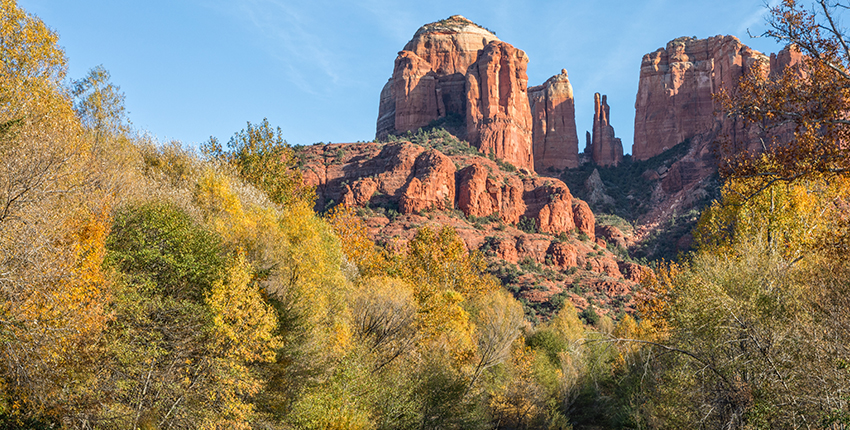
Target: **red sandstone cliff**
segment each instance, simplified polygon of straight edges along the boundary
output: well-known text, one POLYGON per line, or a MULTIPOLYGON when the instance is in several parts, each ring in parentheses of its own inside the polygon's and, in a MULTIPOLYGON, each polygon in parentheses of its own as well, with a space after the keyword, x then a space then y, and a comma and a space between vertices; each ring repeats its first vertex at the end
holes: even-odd
POLYGON ((379 140, 390 134, 415 130, 437 119, 450 115, 465 117, 466 102, 465 75, 468 67, 477 61, 479 53, 490 41, 499 40, 496 36, 461 16, 453 16, 448 19, 426 25, 420 28, 399 54, 393 73, 381 93, 376 135, 379 140))
POLYGON ((662 224, 674 214, 685 212, 710 196, 717 185, 711 178, 718 170, 717 141, 724 141, 732 145, 728 148, 757 150, 761 145, 758 126, 745 127, 739 121, 723 116, 711 95, 722 89, 733 90, 742 75, 759 63, 767 66, 762 70, 768 73, 777 73, 800 62, 801 56, 798 51, 788 48, 768 57, 744 45, 734 36, 717 36, 706 39, 680 38, 669 42, 665 48, 643 56, 636 104, 634 158, 642 161, 659 154, 686 140, 690 142, 684 153, 655 170, 648 170, 642 175, 653 183, 653 194, 648 204, 651 210, 638 221, 644 234, 662 224))
POLYGON ((565 184, 559 180, 502 171, 495 162, 480 156, 459 156, 449 157, 438 151, 407 142, 389 143, 366 143, 317 145, 299 148, 299 156, 304 162, 302 169, 305 184, 316 187, 316 210, 340 203, 350 206, 370 206, 397 207, 400 214, 412 214, 430 210, 451 210, 457 206, 466 216, 477 217, 495 216, 507 224, 517 224, 522 217, 534 219, 538 231, 555 234, 572 232, 575 228, 591 237, 595 237, 594 217, 585 203, 574 198, 565 184), (461 167, 456 173, 456 165, 461 167))
POLYGON ((718 108, 711 95, 723 89, 731 90, 737 85, 740 78, 757 63, 762 62, 773 72, 784 69, 788 65, 799 62, 800 53, 785 49, 779 54, 768 57, 744 45, 735 36, 716 36, 706 39, 680 38, 670 41, 666 47, 644 56, 642 60, 636 104, 634 143, 632 154, 637 161, 647 159, 688 139, 707 134, 726 135, 736 141, 746 143, 757 140, 750 130, 744 130, 731 119, 727 119, 717 112, 718 108))
POLYGON ((594 116, 590 149, 592 159, 598 166, 613 166, 615 167, 621 163, 623 158, 623 148, 621 140, 615 137, 615 132, 613 128, 610 124, 610 108, 607 102, 607 96, 595 93, 594 98, 594 116))
POLYGON ((482 50, 477 61, 470 66, 466 75, 467 106, 466 111, 467 139, 483 153, 491 154, 518 167, 534 171, 534 163, 532 149, 531 116, 528 99, 526 67, 529 59, 524 52, 504 42, 492 41, 482 50))
POLYGON ((575 106, 573 92, 566 70, 562 70, 561 74, 553 76, 542 85, 529 88, 528 93, 531 114, 534 163, 535 171, 544 172, 550 169, 562 170, 568 168, 575 168, 579 166, 578 153, 578 140, 575 121, 575 106))
POLYGON ((443 118, 463 121, 463 126, 450 130, 482 151, 528 171, 534 171, 534 161, 532 147, 532 122, 527 90, 528 86, 526 70, 528 59, 523 51, 497 39, 495 35, 459 15, 421 27, 397 57, 392 76, 381 92, 376 134, 379 140, 389 135, 412 131, 443 118))

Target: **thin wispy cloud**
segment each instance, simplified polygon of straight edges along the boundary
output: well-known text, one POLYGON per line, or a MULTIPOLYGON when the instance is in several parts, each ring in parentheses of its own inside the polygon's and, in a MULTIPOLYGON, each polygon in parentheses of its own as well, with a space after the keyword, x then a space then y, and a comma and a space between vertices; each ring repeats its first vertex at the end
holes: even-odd
POLYGON ((264 39, 262 45, 273 58, 284 65, 284 77, 300 90, 312 95, 320 95, 322 90, 309 82, 316 82, 315 76, 309 76, 317 73, 326 77, 323 83, 338 84, 342 78, 338 71, 338 66, 334 64, 335 53, 325 43, 322 33, 323 26, 316 20, 315 15, 299 9, 291 3, 274 0, 242 0, 235 4, 237 15, 256 30, 264 39))
POLYGON ((740 35, 746 35, 748 32, 754 36, 760 35, 762 31, 759 28, 763 27, 767 14, 769 14, 769 8, 773 8, 779 4, 781 0, 771 0, 763 7, 761 7, 745 18, 736 29, 736 33, 740 35))

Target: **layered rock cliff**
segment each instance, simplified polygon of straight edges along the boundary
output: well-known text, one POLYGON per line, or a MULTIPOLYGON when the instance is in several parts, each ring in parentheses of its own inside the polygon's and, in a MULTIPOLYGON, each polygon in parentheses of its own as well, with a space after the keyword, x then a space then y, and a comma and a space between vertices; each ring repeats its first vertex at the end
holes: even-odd
POLYGON ((571 86, 565 72, 552 78, 529 94, 527 73, 528 58, 523 51, 501 41, 493 34, 458 15, 421 27, 396 58, 392 76, 381 92, 376 132, 377 139, 381 140, 392 134, 405 133, 441 120, 453 134, 485 152, 525 170, 578 167, 577 137, 575 133, 575 111, 571 86))
POLYGON ((465 117, 466 101, 465 78, 468 67, 478 60, 479 53, 489 42, 499 40, 495 35, 461 16, 453 16, 447 19, 421 27, 398 55, 392 76, 382 90, 377 125, 377 139, 383 139, 389 134, 415 130, 437 119, 448 116, 465 117))
POLYGON ((740 78, 757 63, 762 63, 778 68, 792 62, 791 53, 784 54, 774 60, 744 45, 735 36, 716 36, 706 39, 678 38, 668 42, 667 46, 645 55, 642 59, 636 103, 634 142, 632 153, 633 159, 642 160, 650 158, 679 143, 699 135, 726 133, 741 141, 753 139, 731 119, 727 119, 717 112, 719 108, 711 96, 722 89, 731 90, 736 86, 740 78))
POLYGON ((575 168, 579 166, 578 153, 578 139, 575 121, 575 105, 573 91, 566 70, 562 70, 561 74, 553 76, 542 85, 529 88, 528 93, 531 114, 532 128, 532 142, 535 170, 539 172, 545 172, 551 169, 560 170, 568 168, 575 168))
POLYGON ((574 198, 565 184, 559 180, 503 171, 496 163, 484 157, 467 155, 450 157, 435 149, 430 149, 408 142, 382 144, 374 143, 319 145, 301 148, 299 154, 304 163, 302 170, 305 183, 316 188, 316 210, 340 203, 349 206, 376 206, 397 208, 399 214, 412 214, 430 210, 451 210, 456 207, 469 217, 495 217, 507 224, 516 225, 524 218, 534 220, 537 231, 554 234, 572 232, 575 228, 591 237, 595 237, 594 217, 587 204, 574 198))
POLYGON ((623 148, 621 140, 615 137, 615 133, 614 129, 610 124, 610 108, 607 102, 607 96, 595 92, 594 99, 594 115, 590 151, 593 162, 600 166, 617 166, 622 162, 623 156, 623 148))
POLYGON ((501 41, 491 41, 481 52, 477 61, 467 69, 466 80, 466 96, 467 104, 466 113, 467 139, 483 153, 491 154, 518 167, 534 171, 532 148, 531 117, 527 92, 528 78, 526 72, 528 60, 525 52, 501 41))

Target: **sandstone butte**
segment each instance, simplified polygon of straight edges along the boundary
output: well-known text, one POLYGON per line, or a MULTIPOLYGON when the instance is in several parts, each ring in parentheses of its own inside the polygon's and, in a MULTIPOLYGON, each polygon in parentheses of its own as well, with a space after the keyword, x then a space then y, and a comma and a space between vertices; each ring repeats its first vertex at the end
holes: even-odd
POLYGON ((593 162, 600 166, 607 167, 611 166, 616 167, 623 161, 623 146, 621 140, 615 137, 615 133, 614 129, 610 124, 610 108, 607 102, 607 96, 595 93, 594 98, 594 115, 592 131, 592 136, 590 144, 590 152, 593 162))
POLYGON ((638 91, 635 104, 635 124, 632 157, 637 160, 643 160, 653 157, 683 141, 701 137, 705 140, 713 140, 721 136, 748 147, 758 141, 752 130, 745 130, 731 118, 727 118, 718 113, 718 106, 711 96, 722 89, 732 90, 743 75, 758 63, 763 63, 770 74, 800 62, 800 52, 786 48, 777 55, 766 56, 744 45, 735 36, 716 36, 705 39, 698 39, 686 37, 671 40, 665 47, 643 56, 640 70, 638 91))
POLYGON ((528 88, 527 66, 528 58, 524 51, 500 40, 493 33, 456 14, 447 19, 420 27, 396 58, 392 75, 381 92, 376 132, 376 139, 419 129, 440 120, 454 134, 480 150, 530 172, 538 168, 578 167, 578 146, 575 134, 575 116, 572 89, 565 73, 557 75, 539 87, 528 88))
POLYGON ((643 56, 636 102, 634 145, 632 155, 635 160, 645 160, 661 153, 684 141, 690 142, 687 152, 660 171, 644 171, 644 177, 661 180, 651 199, 652 210, 644 218, 645 222, 658 221, 673 213, 689 208, 709 193, 707 180, 718 170, 717 149, 722 149, 716 142, 725 142, 730 146, 725 150, 758 150, 761 141, 756 126, 745 127, 733 118, 724 117, 711 96, 722 89, 733 90, 742 76, 759 63, 764 64, 763 72, 775 74, 801 62, 801 53, 789 47, 768 57, 744 45, 735 36, 716 36, 705 39, 678 38, 671 41, 663 48, 643 56))
POLYGON ((545 172, 551 169, 560 170, 568 168, 575 168, 579 166, 578 153, 578 139, 575 121, 575 105, 573 91, 566 70, 562 70, 561 74, 553 76, 542 85, 529 88, 528 92, 532 123, 534 166, 536 171, 545 172))

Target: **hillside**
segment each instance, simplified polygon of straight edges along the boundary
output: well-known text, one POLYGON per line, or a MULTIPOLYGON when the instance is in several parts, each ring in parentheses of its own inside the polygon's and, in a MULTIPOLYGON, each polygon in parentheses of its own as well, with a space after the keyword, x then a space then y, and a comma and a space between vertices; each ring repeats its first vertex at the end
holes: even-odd
POLYGON ((561 181, 522 171, 507 163, 482 156, 477 150, 440 128, 429 132, 421 131, 393 142, 320 145, 296 148, 296 155, 306 183, 316 188, 316 210, 327 210, 338 204, 355 209, 369 228, 370 237, 378 243, 394 249, 402 249, 420 227, 453 226, 468 249, 482 252, 487 258, 490 271, 527 307, 526 312, 531 317, 549 318, 568 299, 580 311, 592 305, 616 318, 634 310, 633 296, 643 269, 629 258, 623 242, 597 235, 595 218, 585 202, 572 197, 570 190, 561 181))

